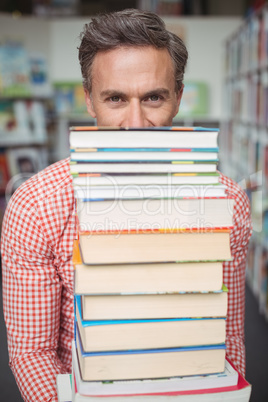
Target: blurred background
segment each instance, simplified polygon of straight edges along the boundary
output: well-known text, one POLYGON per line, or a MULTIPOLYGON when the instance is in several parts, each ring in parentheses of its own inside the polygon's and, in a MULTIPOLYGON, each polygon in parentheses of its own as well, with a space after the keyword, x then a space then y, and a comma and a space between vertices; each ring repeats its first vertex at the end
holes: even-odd
MULTIPOLYGON (((7 201, 16 188, 25 180, 48 165, 69 155, 68 128, 72 125, 95 125, 94 120, 86 112, 77 51, 80 32, 91 17, 100 12, 113 11, 131 7, 157 12, 164 20, 169 30, 179 35, 185 42, 190 55, 185 78, 185 89, 180 111, 174 120, 174 125, 220 127, 220 170, 238 182, 248 194, 251 202, 253 222, 253 234, 250 244, 248 256, 246 298, 246 322, 247 380, 253 384, 251 402, 268 401, 268 388, 266 384, 268 369, 268 293, 267 289, 268 265, 268 14, 267 2, 263 0, 110 0, 1 0, 0 7, 0 228, 7 201)), ((0 381, 1 397, 12 402, 21 400, 9 367, 4 323, 1 303, 0 322, 0 381)))

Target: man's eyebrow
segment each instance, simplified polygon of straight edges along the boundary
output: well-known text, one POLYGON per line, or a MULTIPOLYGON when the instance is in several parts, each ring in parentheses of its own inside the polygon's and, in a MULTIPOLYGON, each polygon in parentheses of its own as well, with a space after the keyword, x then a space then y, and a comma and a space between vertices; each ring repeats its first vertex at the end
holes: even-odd
POLYGON ((170 91, 166 88, 157 88, 152 90, 151 90, 147 92, 144 95, 143 93, 143 97, 147 98, 148 97, 155 95, 171 96, 170 95, 170 91))
MULTIPOLYGON (((143 98, 146 98, 155 95, 170 96, 170 91, 166 88, 155 88, 143 94, 142 95, 143 98)), ((107 90, 101 91, 100 95, 102 98, 109 97, 117 96, 121 97, 125 97, 128 95, 123 92, 119 90, 113 89, 109 89, 107 90)))
POLYGON ((101 91, 100 95, 102 98, 109 97, 117 96, 122 97, 126 96, 126 94, 121 91, 117 90, 109 89, 107 90, 101 91))

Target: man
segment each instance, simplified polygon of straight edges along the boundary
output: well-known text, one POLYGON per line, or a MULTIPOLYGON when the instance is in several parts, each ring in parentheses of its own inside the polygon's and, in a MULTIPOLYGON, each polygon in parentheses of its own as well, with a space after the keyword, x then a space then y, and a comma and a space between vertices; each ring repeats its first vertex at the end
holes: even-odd
POLYGON ((188 55, 186 48, 181 39, 166 31, 162 22, 156 15, 127 10, 118 14, 116 13, 105 16, 105 21, 96 18, 90 25, 85 27, 79 51, 79 57, 83 78, 88 112, 96 118, 99 126, 113 125, 127 127, 172 126, 172 118, 177 114, 183 90, 183 77, 188 55))
MULTIPOLYGON (((13 196, 6 211, 2 233, 3 285, 3 299, 11 367, 23 397, 26 401, 57 401, 55 385, 56 374, 71 372, 71 341, 73 337, 73 282, 72 247, 75 236, 75 222, 74 199, 68 161, 64 160, 49 167, 23 184, 13 196)), ((82 34, 79 54, 88 111, 97 121, 98 126, 114 126, 143 127, 172 125, 172 120, 178 111, 183 90, 183 78, 187 57, 187 51, 182 41, 174 35, 166 31, 164 24, 156 15, 135 10, 126 10, 94 18, 90 24, 86 25, 82 34)), ((231 234, 231 242, 233 261, 224 264, 224 281, 229 289, 229 303, 227 327, 227 353, 241 371, 245 372, 245 360, 243 322, 244 316, 244 284, 246 251, 251 231, 249 203, 245 193, 228 178, 221 176, 221 181, 228 186, 228 193, 235 197, 234 229, 231 234)))

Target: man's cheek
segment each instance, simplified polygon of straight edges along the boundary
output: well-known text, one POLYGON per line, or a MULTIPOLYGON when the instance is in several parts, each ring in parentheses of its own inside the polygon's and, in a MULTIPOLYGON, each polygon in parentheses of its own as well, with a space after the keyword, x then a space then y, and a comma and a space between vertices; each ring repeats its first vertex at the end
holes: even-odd
POLYGON ((112 109, 112 110, 107 108, 107 109, 102 111, 99 121, 101 121, 101 125, 106 126, 119 126, 120 124, 120 120, 122 119, 121 115, 122 113, 116 109, 112 109))

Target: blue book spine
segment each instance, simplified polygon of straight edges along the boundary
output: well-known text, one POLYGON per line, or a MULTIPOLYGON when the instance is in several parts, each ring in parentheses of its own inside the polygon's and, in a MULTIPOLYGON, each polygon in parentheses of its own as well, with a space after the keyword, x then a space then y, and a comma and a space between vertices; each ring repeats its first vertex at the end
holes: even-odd
MULTIPOLYGON (((188 153, 195 152, 219 152, 219 148, 217 147, 215 148, 184 148, 180 150, 179 148, 96 148, 92 151, 89 152, 119 152, 190 152, 188 153)), ((77 152, 77 148, 72 148, 71 147, 70 152, 77 152)), ((84 148, 78 148, 81 150, 84 148)))
POLYGON ((81 323, 83 327, 106 325, 128 324, 135 323, 133 324, 140 323, 165 322, 189 321, 200 320, 209 320, 226 319, 223 317, 214 317, 204 318, 200 317, 196 318, 178 318, 156 319, 132 319, 126 320, 128 319, 120 320, 83 320, 82 315, 82 301, 81 303, 82 298, 80 295, 76 295, 75 300, 79 314, 81 323))

